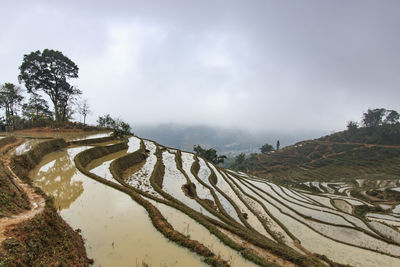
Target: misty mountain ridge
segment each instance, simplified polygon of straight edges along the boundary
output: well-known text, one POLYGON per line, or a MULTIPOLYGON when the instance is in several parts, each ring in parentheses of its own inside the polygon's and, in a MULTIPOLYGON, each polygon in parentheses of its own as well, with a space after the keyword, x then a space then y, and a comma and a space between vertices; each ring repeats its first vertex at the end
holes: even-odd
POLYGON ((320 131, 280 133, 275 131, 267 132, 254 132, 238 129, 227 129, 202 125, 196 125, 192 126, 176 124, 160 124, 155 126, 141 125, 134 126, 136 135, 154 140, 167 146, 174 147, 182 150, 193 151, 193 146, 198 144, 205 148, 215 148, 219 154, 223 154, 229 157, 234 156, 240 153, 257 153, 263 144, 268 143, 275 147, 278 139, 282 148, 303 140, 317 138, 327 133, 320 131))

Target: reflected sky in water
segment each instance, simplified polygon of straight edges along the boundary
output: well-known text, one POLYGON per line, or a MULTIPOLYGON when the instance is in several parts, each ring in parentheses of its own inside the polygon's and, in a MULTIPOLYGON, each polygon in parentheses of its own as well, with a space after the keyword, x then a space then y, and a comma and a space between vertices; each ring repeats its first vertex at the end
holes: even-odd
POLYGON ((78 172, 73 163, 73 157, 78 153, 84 149, 80 147, 67 150, 58 151, 45 156, 40 165, 31 171, 30 175, 33 179, 35 185, 40 187, 48 194, 52 195, 55 199, 55 204, 57 209, 61 210, 69 208, 72 202, 73 202, 83 193, 84 189, 81 180, 75 177, 78 172))
MULTIPOLYGON (((89 257, 95 260, 94 266, 141 266, 143 261, 151 266, 206 266, 197 255, 183 248, 168 240, 154 228, 145 209, 134 201, 126 194, 98 182, 84 175, 75 168, 73 160, 76 154, 87 148, 78 147, 52 153, 44 157, 40 165, 31 172, 31 177, 35 184, 43 189, 45 193, 54 197, 56 205, 61 209, 60 214, 73 229, 79 228, 85 241, 85 246, 89 257)), ((103 164, 102 161, 111 161, 127 151, 125 150, 103 158, 95 162, 90 166, 104 172, 108 171, 108 164, 103 164)))

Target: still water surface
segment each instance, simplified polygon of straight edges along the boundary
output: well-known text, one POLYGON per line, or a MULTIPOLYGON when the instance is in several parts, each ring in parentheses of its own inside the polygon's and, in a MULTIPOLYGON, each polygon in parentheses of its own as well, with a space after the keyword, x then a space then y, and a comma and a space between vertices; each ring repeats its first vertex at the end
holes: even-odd
POLYGON ((31 177, 36 185, 40 187, 48 194, 54 196, 56 205, 60 210, 61 216, 75 229, 81 229, 88 255, 95 260, 95 266, 142 266, 142 261, 147 263, 151 266, 205 266, 200 257, 186 249, 179 246, 165 238, 153 227, 147 213, 144 208, 136 203, 126 194, 97 182, 79 172, 73 164, 73 159, 76 154, 89 147, 78 147, 52 153, 46 156, 42 161, 31 173, 31 177))

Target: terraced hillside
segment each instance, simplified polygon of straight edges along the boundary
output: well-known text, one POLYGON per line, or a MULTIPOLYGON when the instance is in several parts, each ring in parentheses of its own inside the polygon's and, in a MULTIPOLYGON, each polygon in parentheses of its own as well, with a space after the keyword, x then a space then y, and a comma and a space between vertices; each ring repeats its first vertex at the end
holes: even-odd
POLYGON ((398 179, 400 171, 400 146, 396 145, 362 144, 364 143, 344 143, 316 140, 302 142, 268 154, 258 154, 247 160, 246 165, 242 168, 258 176, 267 178, 281 184, 289 184, 293 185, 309 181, 317 180, 323 182, 354 182, 358 179, 378 180, 383 179, 398 179))
MULTIPOLYGON (((236 169, 271 180, 279 184, 295 186, 308 182, 345 182, 357 185, 357 180, 395 180, 400 178, 400 123, 395 124, 385 124, 375 127, 365 127, 339 132, 316 139, 304 141, 269 153, 253 154, 242 162, 232 166, 236 169)), ((321 189, 310 187, 317 192, 321 189)))
MULTIPOLYGON (((400 215, 389 211, 383 212, 363 199, 343 195, 334 190, 330 193, 321 192, 317 194, 304 184, 305 191, 289 186, 278 185, 270 180, 263 179, 240 172, 222 169, 191 153, 165 147, 153 141, 134 137, 121 140, 113 140, 109 138, 93 139, 69 142, 69 146, 46 159, 31 177, 38 186, 55 197, 56 206, 83 209, 94 195, 83 201, 79 201, 82 189, 90 178, 95 181, 99 199, 104 204, 96 206, 97 214, 103 211, 109 219, 119 215, 118 220, 104 226, 110 231, 114 224, 127 219, 131 227, 126 229, 120 242, 117 236, 108 237, 113 240, 101 240, 102 244, 111 243, 110 250, 117 251, 119 243, 124 239, 142 236, 140 214, 147 214, 150 223, 165 238, 191 251, 192 258, 214 266, 243 266, 256 264, 266 266, 321 266, 343 264, 359 266, 395 266, 400 264, 400 215), (139 205, 142 211, 138 212, 134 221, 128 220, 128 210, 137 208, 125 208, 116 215, 116 208, 106 208, 117 196, 129 205, 139 205), (55 189, 59 183, 64 189, 73 184, 75 196, 65 204, 65 195, 55 189), (51 176, 54 168, 66 175, 51 176), (59 166, 61 158, 71 164, 59 166), (105 188, 98 187, 98 183, 104 184, 105 188), (71 172, 71 168, 80 170, 71 172)), ((90 227, 81 233, 90 242, 90 230, 96 227, 97 220, 90 220, 90 227)), ((182 253, 169 243, 163 248, 171 253, 182 253)), ((89 211, 79 212, 79 217, 85 216, 89 211)), ((146 254, 151 254, 153 250, 150 246, 146 254)), ((73 223, 72 214, 67 221, 73 223)), ((96 239, 103 234, 97 232, 96 239)), ((333 183, 326 187, 335 188, 333 183)), ((300 145, 306 149, 308 144, 300 145)), ((304 170, 311 167, 303 165, 304 170)), ((175 254, 174 258, 181 257, 175 254)), ((308 163, 313 163, 311 158, 308 163)))

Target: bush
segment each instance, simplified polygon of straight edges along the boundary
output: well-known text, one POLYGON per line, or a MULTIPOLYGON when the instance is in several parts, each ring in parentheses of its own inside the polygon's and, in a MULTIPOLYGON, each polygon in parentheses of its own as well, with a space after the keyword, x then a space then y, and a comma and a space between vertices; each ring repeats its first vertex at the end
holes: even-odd
POLYGON ((122 137, 128 135, 132 135, 131 128, 131 126, 127 123, 119 119, 115 119, 113 118, 108 114, 104 116, 99 116, 98 121, 97 119, 98 127, 105 128, 113 130, 113 135, 116 137, 122 137))

